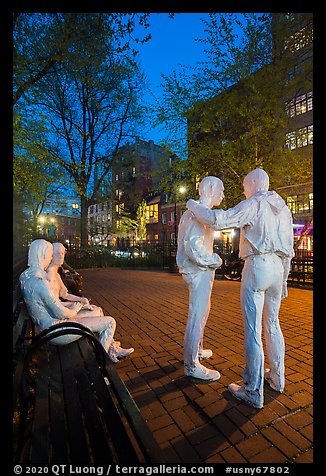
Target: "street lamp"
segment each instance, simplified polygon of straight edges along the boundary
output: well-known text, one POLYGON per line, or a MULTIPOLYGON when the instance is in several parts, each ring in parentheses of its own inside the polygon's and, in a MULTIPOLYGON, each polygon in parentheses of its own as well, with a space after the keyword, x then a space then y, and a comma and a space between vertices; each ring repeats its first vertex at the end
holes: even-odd
POLYGON ((176 264, 177 239, 177 193, 184 194, 186 191, 186 187, 182 186, 180 186, 174 190, 174 242, 173 244, 171 239, 170 243, 169 264, 170 272, 174 272, 172 273, 178 272, 178 268, 176 264))
POLYGON ((177 244, 177 192, 182 195, 186 192, 186 187, 184 186, 179 186, 176 193, 175 193, 174 212, 174 220, 175 234, 174 232, 175 238, 175 244, 177 244))

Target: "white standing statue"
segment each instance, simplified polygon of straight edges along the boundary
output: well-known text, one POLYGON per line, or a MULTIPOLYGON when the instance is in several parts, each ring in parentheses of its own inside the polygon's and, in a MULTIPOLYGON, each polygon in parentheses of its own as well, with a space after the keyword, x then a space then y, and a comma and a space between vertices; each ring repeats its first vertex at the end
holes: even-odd
POLYGON ((47 276, 52 292, 59 298, 65 299, 62 303, 65 307, 73 308, 76 302, 81 302, 83 305, 78 313, 78 316, 83 316, 87 317, 94 316, 104 316, 102 308, 98 306, 91 305, 86 297, 77 296, 68 292, 67 288, 64 284, 58 271, 64 262, 66 250, 65 246, 61 243, 53 243, 53 255, 51 263, 46 270, 47 276))
MULTIPOLYGON (((78 312, 84 305, 80 302, 74 302, 71 308, 65 306, 52 291, 47 278, 46 269, 51 262, 53 254, 53 249, 52 244, 43 239, 33 240, 30 246, 28 256, 28 267, 20 276, 20 281, 22 293, 28 310, 35 324, 37 334, 51 326, 60 322, 77 322, 84 325, 94 332, 99 334, 99 339, 110 358, 113 362, 117 362, 119 358, 127 356, 135 350, 133 348, 127 349, 121 348, 118 342, 114 341, 113 337, 116 329, 116 322, 114 318, 110 316, 92 316, 90 317, 78 316, 78 312)), ((54 338, 51 343, 62 345, 69 343, 81 337, 74 335, 67 335, 54 338)))
POLYGON ((239 256, 246 261, 242 272, 241 291, 241 304, 244 322, 245 367, 243 373, 243 386, 233 383, 228 386, 229 391, 237 398, 256 408, 262 408, 264 403, 263 387, 265 379, 274 390, 283 392, 285 384, 284 360, 285 352, 284 340, 278 318, 281 299, 287 297, 287 281, 291 260, 294 255, 293 244, 293 230, 291 213, 284 201, 275 191, 269 191, 269 177, 263 169, 257 168, 249 173, 244 179, 243 185, 246 198, 233 208, 226 210, 210 210, 192 200, 187 201, 187 206, 194 214, 199 221, 217 230, 236 227, 240 229, 239 256), (271 369, 264 370, 264 354, 262 340, 263 310, 265 311, 264 324, 267 358, 271 369))
MULTIPOLYGON (((189 289, 189 306, 188 317, 184 339, 184 371, 186 376, 212 381, 220 378, 220 372, 205 367, 199 361, 211 357, 213 353, 210 349, 203 349, 203 339, 205 327, 210 310, 212 286, 214 282, 216 269, 222 264, 222 260, 217 254, 213 253, 214 231, 196 220, 188 209, 181 217, 178 232, 178 242, 176 262, 180 272, 189 289)), ((199 184, 200 203, 204 206, 209 208, 219 205, 224 196, 222 182, 219 178, 207 176, 199 184)))

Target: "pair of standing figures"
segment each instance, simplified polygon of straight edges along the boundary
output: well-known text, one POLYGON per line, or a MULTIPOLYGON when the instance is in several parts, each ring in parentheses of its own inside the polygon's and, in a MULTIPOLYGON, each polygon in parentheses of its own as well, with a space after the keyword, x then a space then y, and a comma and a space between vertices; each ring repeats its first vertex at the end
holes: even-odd
POLYGON ((244 344, 245 364, 242 387, 232 382, 227 388, 237 398, 258 409, 263 407, 264 401, 263 388, 265 379, 273 389, 283 393, 285 382, 284 360, 285 354, 284 338, 278 320, 281 299, 287 297, 287 279, 289 274, 291 260, 294 255, 293 244, 293 226, 291 213, 284 201, 275 191, 269 191, 269 177, 263 169, 257 168, 246 176, 243 183, 246 198, 233 208, 226 210, 210 210, 219 205, 224 197, 223 184, 219 178, 210 176, 204 178, 199 185, 200 202, 192 200, 187 201, 187 210, 181 217, 178 236, 177 265, 189 289, 189 309, 184 341, 184 367, 185 375, 203 380, 214 381, 220 378, 219 372, 206 367, 199 362, 212 356, 212 350, 203 348, 204 331, 211 305, 211 293, 216 271, 222 262, 219 256, 213 252, 214 231, 229 228, 240 228, 239 256, 245 262, 242 274, 240 298, 244 325, 244 344), (266 349, 269 366, 267 370, 264 366, 264 352, 262 340, 262 329, 264 325, 266 349))

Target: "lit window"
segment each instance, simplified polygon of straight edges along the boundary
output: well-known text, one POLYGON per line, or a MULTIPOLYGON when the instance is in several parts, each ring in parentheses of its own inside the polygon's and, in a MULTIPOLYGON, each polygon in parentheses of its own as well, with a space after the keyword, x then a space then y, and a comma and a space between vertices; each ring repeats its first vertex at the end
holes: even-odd
POLYGON ((158 204, 155 204, 151 205, 147 205, 146 208, 146 223, 156 223, 159 221, 158 218, 158 204))
POLYGON ((287 134, 286 135, 285 143, 288 148, 292 150, 296 148, 299 148, 304 147, 308 145, 312 145, 313 143, 313 125, 309 125, 309 126, 304 127, 297 130, 298 131, 293 131, 287 134))
POLYGON ((292 117, 300 115, 312 110, 313 108, 313 95, 312 91, 311 91, 304 94, 296 97, 285 103, 285 108, 287 113, 289 117, 292 117))
POLYGON ((306 46, 313 41, 313 29, 311 25, 307 25, 292 35, 291 36, 291 37, 285 41, 285 49, 290 48, 291 52, 294 52, 301 49, 306 46))
POLYGON ((309 194, 305 194, 290 196, 287 197, 287 205, 292 213, 294 214, 299 213, 306 213, 313 210, 313 194, 311 193, 309 194))

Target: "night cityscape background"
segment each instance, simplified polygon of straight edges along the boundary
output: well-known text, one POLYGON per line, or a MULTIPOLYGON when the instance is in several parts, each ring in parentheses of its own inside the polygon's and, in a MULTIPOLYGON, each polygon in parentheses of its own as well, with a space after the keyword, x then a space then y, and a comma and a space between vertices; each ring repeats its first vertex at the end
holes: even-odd
MULTIPOLYGON (((20 13, 15 16, 13 34, 14 58, 14 260, 25 254, 26 248, 35 236, 63 242, 71 254, 81 249, 92 248, 108 254, 108 258, 135 257, 164 266, 176 245, 178 223, 187 199, 196 197, 198 181, 207 174, 219 176, 224 181, 225 195, 221 208, 233 206, 243 198, 242 179, 255 166, 264 167, 271 177, 271 187, 284 197, 293 214, 297 255, 308 257, 310 266, 313 254, 313 200, 312 159, 313 155, 312 14, 306 13, 230 13, 226 14, 192 13, 170 14, 55 14, 20 13)), ((237 248, 238 230, 225 230, 216 234, 216 247, 227 254, 237 248)))
MULTIPOLYGON (((13 411, 8 413, 13 436, 14 473, 23 475, 26 463, 28 471, 104 473, 141 469, 159 472, 176 472, 235 473, 295 473, 299 463, 319 463, 320 429, 318 380, 313 376, 318 363, 318 323, 313 320, 314 283, 313 184, 313 13, 75 13, 14 11, 12 27, 13 78, 13 400, 13 411), (229 228, 214 232, 213 251, 221 257, 221 266, 210 274, 212 287, 209 299, 201 296, 205 282, 198 286, 197 275, 190 286, 176 264, 178 229, 188 198, 199 199, 198 185, 205 176, 218 176, 224 183, 224 198, 218 208, 229 209, 245 199, 243 178, 256 167, 267 171, 271 187, 285 200, 293 219, 294 252, 287 281, 284 274, 276 274, 283 287, 281 305, 265 286, 253 285, 249 292, 265 299, 250 306, 252 321, 246 317, 243 289, 260 268, 242 271, 246 261, 239 257, 239 228, 229 228), (193 309, 208 303, 209 317, 205 309, 205 366, 221 373, 217 380, 196 378, 185 371, 185 337, 193 309), (260 366, 265 405, 254 406, 230 391, 230 383, 246 382, 248 329, 251 325, 265 355, 260 366), (52 253, 52 265, 63 279, 58 296, 42 297, 50 275, 27 262, 30 246, 37 238, 60 244, 60 266, 52 253), (271 366, 271 341, 278 333, 269 325, 280 324, 285 345, 285 388, 275 388, 267 378, 267 366, 271 366), (46 322, 40 333, 41 315, 52 299, 59 313, 44 311, 46 322), (102 342, 104 337, 118 357, 114 359, 102 342), (25 294, 29 279, 34 279, 30 297, 25 294), (118 356, 117 348, 130 351, 118 356), (65 337, 58 346, 57 335, 65 337)), ((50 262, 51 245, 41 240, 37 259, 50 262)), ((279 358, 283 340, 277 337, 279 358)))

